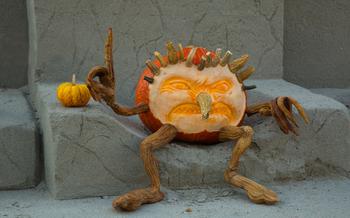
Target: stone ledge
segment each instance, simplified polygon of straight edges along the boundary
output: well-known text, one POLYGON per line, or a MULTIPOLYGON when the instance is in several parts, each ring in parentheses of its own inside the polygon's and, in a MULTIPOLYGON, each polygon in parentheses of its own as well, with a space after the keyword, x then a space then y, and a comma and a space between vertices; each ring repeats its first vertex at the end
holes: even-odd
POLYGON ((350 110, 350 88, 345 89, 331 88, 319 88, 317 89, 311 89, 311 91, 317 94, 320 94, 334 99, 342 103, 350 110))
POLYGON ((39 177, 39 141, 34 118, 33 113, 26 99, 21 91, 13 89, 2 89, 0 92, 0 112, 1 116, 0 129, 0 190, 9 189, 16 189, 27 188, 35 186, 40 178, 39 177))
MULTIPOLYGON (((150 182, 144 172, 142 162, 139 157, 139 143, 148 133, 140 123, 136 117, 129 119, 115 115, 109 109, 98 103, 90 102, 87 108, 64 108, 55 100, 55 92, 56 84, 39 84, 36 98, 44 139, 44 146, 46 181, 51 192, 55 198, 64 199, 89 196, 117 195, 133 188, 145 186, 150 182)), ((258 89, 251 91, 249 97, 250 102, 266 101, 281 95, 289 95, 295 97, 305 108, 311 120, 311 124, 306 127, 299 119, 301 136, 297 137, 290 135, 283 135, 272 118, 261 118, 257 117, 247 119, 247 124, 252 125, 256 133, 252 149, 248 150, 241 161, 241 172, 249 177, 265 182, 281 179, 293 179, 304 178, 310 175, 320 175, 335 171, 348 175, 350 171, 350 162, 347 158, 350 154, 350 118, 346 108, 343 104, 326 97, 314 94, 305 89, 281 80, 251 80, 250 84, 256 84, 258 89)), ((187 145, 183 143, 173 143, 156 152, 161 168, 162 184, 168 187, 195 187, 207 185, 218 186, 224 185, 223 173, 230 155, 233 143, 223 143, 211 146, 197 145, 187 145)))

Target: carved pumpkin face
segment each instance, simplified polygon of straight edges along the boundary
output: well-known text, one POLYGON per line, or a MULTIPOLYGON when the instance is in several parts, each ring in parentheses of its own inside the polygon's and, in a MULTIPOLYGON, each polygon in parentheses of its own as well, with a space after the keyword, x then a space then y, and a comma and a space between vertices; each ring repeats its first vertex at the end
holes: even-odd
MULTIPOLYGON (((218 131, 223 127, 230 125, 236 126, 240 124, 244 116, 246 107, 246 94, 236 74, 232 73, 227 65, 222 66, 219 64, 214 67, 210 66, 199 70, 198 67, 202 56, 206 54, 206 50, 201 48, 196 51, 193 57, 192 63, 198 65, 187 66, 185 61, 180 62, 161 67, 159 60, 154 62, 156 66, 160 67, 157 75, 153 75, 149 69, 145 70, 141 77, 136 90, 136 104, 148 103, 150 109, 147 113, 140 114, 140 118, 151 131, 156 131, 162 124, 169 123, 175 126, 180 132, 176 138, 186 141, 197 141, 209 143, 213 143, 218 141, 218 131), (143 78, 145 76, 152 78, 150 83, 146 82, 143 78), (205 102, 208 112, 205 117, 204 105, 200 103, 205 102), (201 98, 205 99, 203 102, 201 98)), ((187 58, 190 48, 184 48, 184 58, 187 58)), ((216 57, 212 52, 211 57, 216 57)), ((163 61, 168 61, 165 57, 163 61)))
POLYGON ((244 113, 246 102, 245 94, 242 90, 241 85, 235 76, 231 73, 227 67, 218 66, 214 68, 205 68, 201 71, 197 70, 197 66, 187 67, 184 62, 174 65, 170 65, 165 68, 161 68, 161 72, 159 76, 154 76, 154 82, 149 85, 149 107, 155 117, 163 123, 169 123, 175 126, 180 132, 189 133, 199 133, 205 131, 211 132, 216 131, 225 126, 230 125, 238 125, 244 113), (211 108, 207 119, 202 119, 201 109, 197 102, 197 96, 201 93, 207 93, 211 99, 211 108))

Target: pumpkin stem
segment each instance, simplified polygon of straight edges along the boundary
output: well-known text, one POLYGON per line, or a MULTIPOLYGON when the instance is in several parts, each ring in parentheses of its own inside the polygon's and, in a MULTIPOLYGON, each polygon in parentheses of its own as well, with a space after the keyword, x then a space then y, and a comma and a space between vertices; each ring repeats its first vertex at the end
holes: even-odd
POLYGON ((241 81, 241 83, 253 74, 255 70, 255 68, 251 66, 248 67, 248 68, 237 75, 237 77, 240 83, 241 81))
POLYGON ((211 109, 212 100, 211 96, 207 93, 206 92, 202 92, 197 95, 196 100, 200 108, 201 113, 202 115, 202 119, 208 119, 209 117, 209 113, 211 109))
POLYGON ((196 53, 196 49, 198 48, 195 47, 193 48, 192 48, 187 57, 186 64, 187 67, 191 67, 193 63, 192 62, 194 57, 196 53))
POLYGON ((180 61, 184 61, 184 53, 183 48, 181 43, 178 44, 179 52, 179 59, 180 61))
POLYGON ((76 75, 74 73, 72 76, 72 84, 75 85, 76 83, 76 75))
POLYGON ((151 60, 148 60, 145 62, 147 67, 148 67, 152 74, 157 75, 161 74, 160 73, 160 70, 158 66, 154 64, 151 60))
POLYGON ((229 63, 230 59, 232 55, 233 54, 229 51, 227 51, 221 60, 220 65, 223 66, 224 66, 229 63))
POLYGON ((168 52, 168 60, 170 64, 177 64, 178 60, 177 52, 172 42, 170 41, 168 41, 166 45, 168 52))

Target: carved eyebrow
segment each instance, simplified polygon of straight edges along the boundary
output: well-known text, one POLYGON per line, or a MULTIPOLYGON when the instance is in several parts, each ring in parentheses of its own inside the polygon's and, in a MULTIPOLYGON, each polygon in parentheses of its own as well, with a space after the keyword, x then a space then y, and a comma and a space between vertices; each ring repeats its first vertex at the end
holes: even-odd
MULTIPOLYGON (((161 84, 160 89, 161 92, 169 91, 173 91, 177 89, 171 85, 178 84, 182 84, 188 87, 188 89, 194 89, 197 87, 202 86, 206 86, 212 89, 215 89, 215 86, 223 84, 223 85, 227 85, 227 89, 231 89, 233 85, 229 78, 225 78, 220 80, 218 80, 209 84, 207 78, 197 81, 190 78, 178 77, 172 77, 167 79, 161 84)), ((221 90, 221 92, 226 92, 226 90, 221 90)))
POLYGON ((160 87, 160 92, 173 91, 178 89, 173 85, 179 84, 183 84, 186 88, 190 89, 193 84, 192 83, 191 85, 192 81, 188 81, 188 79, 187 78, 177 77, 171 77, 163 82, 160 87))

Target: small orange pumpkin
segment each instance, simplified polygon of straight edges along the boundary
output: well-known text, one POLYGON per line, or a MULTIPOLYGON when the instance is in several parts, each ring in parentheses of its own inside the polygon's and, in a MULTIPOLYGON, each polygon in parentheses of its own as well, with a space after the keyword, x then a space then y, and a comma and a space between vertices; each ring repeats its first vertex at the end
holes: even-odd
POLYGON ((87 84, 77 84, 75 74, 73 74, 72 78, 72 82, 66 82, 59 85, 57 89, 57 98, 61 103, 63 106, 68 107, 81 107, 87 105, 90 99, 90 93, 86 85, 87 84))
MULTIPOLYGON (((201 71, 197 70, 197 66, 186 67, 185 62, 181 62, 163 67, 162 68, 159 59, 152 62, 161 69, 160 75, 154 75, 148 67, 142 73, 136 89, 135 98, 136 104, 149 104, 150 110, 146 112, 139 114, 140 118, 147 128, 154 132, 160 128, 164 123, 169 123, 175 126, 179 131, 176 137, 179 140, 191 142, 198 142, 211 144, 218 142, 218 137, 219 129, 224 126, 230 125, 239 126, 244 117, 246 106, 246 93, 242 88, 242 84, 238 79, 236 75, 231 73, 227 66, 223 67, 219 65, 216 67, 209 67, 201 71), (207 93, 211 96, 212 102, 211 114, 208 120, 203 120, 196 99, 202 92, 207 93), (145 81, 146 77, 151 78, 152 83, 145 81)), ((207 49, 198 47, 191 62, 196 65, 200 64, 202 56, 207 55, 207 49)), ((187 59, 192 47, 184 47, 183 52, 184 58, 187 59)), ((209 54, 214 59, 216 53, 212 52, 209 54)), ((167 56, 163 56, 164 63, 168 61, 167 56)))

